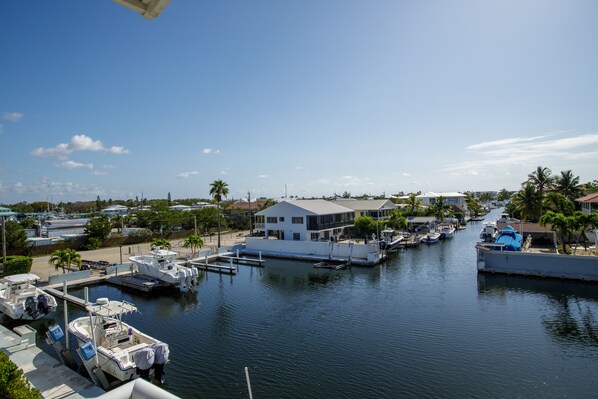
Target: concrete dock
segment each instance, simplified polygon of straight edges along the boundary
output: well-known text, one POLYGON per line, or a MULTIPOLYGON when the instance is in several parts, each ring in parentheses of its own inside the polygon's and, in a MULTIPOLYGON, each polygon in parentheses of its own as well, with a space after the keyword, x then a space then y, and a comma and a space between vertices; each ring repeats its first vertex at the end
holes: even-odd
MULTIPOLYGON (((47 399, 71 399, 94 398, 104 394, 103 390, 81 375, 65 366, 58 360, 47 354, 36 346, 29 346, 25 343, 21 343, 21 336, 1 325, 0 326, 0 348, 9 356, 10 360, 23 370, 25 377, 41 392, 43 397, 47 399)), ((29 326, 19 326, 18 328, 29 326)))

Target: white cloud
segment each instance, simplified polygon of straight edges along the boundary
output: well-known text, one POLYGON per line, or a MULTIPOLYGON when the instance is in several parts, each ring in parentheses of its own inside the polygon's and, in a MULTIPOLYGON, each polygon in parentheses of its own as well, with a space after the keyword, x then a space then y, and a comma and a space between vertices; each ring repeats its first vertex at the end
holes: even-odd
POLYGON ((569 137, 555 137, 556 134, 530 137, 518 137, 485 142, 468 146, 467 149, 476 150, 466 161, 448 165, 441 170, 447 172, 459 172, 470 175, 481 174, 487 174, 486 172, 496 172, 497 168, 501 168, 503 173, 510 169, 514 172, 514 168, 520 169, 532 167, 541 164, 550 165, 562 161, 569 163, 575 160, 585 159, 592 162, 598 159, 598 134, 588 134, 569 137))
POLYGON ((406 172, 405 172, 403 172, 402 175, 408 177, 412 176, 408 173, 406 172))
POLYGON ((95 170, 90 173, 93 176, 104 176, 109 175, 107 174, 109 173, 95 170))
POLYGON ((105 169, 114 169, 115 167, 113 165, 109 164, 106 164, 102 165, 102 168, 105 169))
POLYGON ((202 152, 207 155, 208 154, 219 154, 220 152, 219 150, 215 150, 208 148, 204 148, 202 152))
POLYGON ((265 174, 261 174, 257 176, 259 177, 257 178, 266 178, 269 176, 265 174))
POLYGON ((188 172, 182 172, 178 174, 177 173, 177 177, 182 178, 188 178, 193 175, 197 175, 200 173, 197 171, 190 171, 188 172))
POLYGON ((85 135, 74 135, 69 143, 60 143, 54 147, 46 148, 40 147, 33 150, 31 154, 35 156, 56 156, 60 158, 63 158, 76 151, 102 151, 117 154, 128 154, 130 151, 121 146, 114 146, 106 149, 100 140, 94 140, 90 137, 85 135))
POLYGON ((304 168, 301 166, 296 166, 295 169, 297 170, 301 170, 304 168))
POLYGON ((86 164, 77 162, 70 160, 68 160, 56 165, 56 167, 60 168, 69 169, 80 169, 84 168, 89 169, 93 169, 93 164, 86 164))
POLYGON ((22 119, 24 115, 23 113, 17 112, 5 112, 7 113, 3 113, 0 119, 7 120, 12 122, 16 122, 22 119))

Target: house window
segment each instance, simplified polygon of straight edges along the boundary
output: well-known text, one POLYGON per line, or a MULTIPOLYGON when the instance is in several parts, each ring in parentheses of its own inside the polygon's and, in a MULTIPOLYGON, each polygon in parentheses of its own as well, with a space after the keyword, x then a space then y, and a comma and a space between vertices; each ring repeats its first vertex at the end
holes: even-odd
POLYGON ((311 233, 311 240, 314 241, 318 241, 319 239, 319 233, 311 233))
POLYGON ((303 224, 303 217, 292 217, 292 223, 295 224, 303 224))
POLYGON ((279 217, 279 222, 284 222, 285 220, 285 218, 283 217, 279 217))
POLYGON ((279 218, 275 217, 267 217, 267 223, 277 223, 277 219, 279 218))
POLYGON ((300 233, 293 233, 293 240, 298 240, 296 241, 300 240, 300 233))

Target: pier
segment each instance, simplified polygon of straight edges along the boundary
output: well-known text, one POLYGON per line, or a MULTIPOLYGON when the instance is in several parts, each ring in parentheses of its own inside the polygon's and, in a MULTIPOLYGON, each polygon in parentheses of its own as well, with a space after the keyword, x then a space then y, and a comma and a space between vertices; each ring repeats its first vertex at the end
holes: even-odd
POLYGON ((219 273, 224 274, 229 274, 234 275, 237 273, 237 269, 235 266, 225 265, 213 264, 205 262, 195 261, 190 261, 189 264, 199 269, 206 271, 219 273))

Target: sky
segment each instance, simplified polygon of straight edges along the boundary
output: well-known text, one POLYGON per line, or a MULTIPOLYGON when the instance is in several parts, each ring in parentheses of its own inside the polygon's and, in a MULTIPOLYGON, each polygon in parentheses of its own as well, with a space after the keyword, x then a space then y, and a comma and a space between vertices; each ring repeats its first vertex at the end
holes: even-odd
POLYGON ((229 198, 264 196, 278 198, 286 194, 305 197, 347 193, 376 195, 419 191, 516 190, 537 165, 549 167, 554 174, 570 169, 584 182, 598 179, 598 2, 590 0, 466 1, 387 0, 217 1, 173 0, 158 18, 150 20, 110 0, 55 0, 50 2, 4 1, 0 3, 0 203, 109 199, 148 198, 209 198, 210 182, 221 179, 229 185, 229 198))

